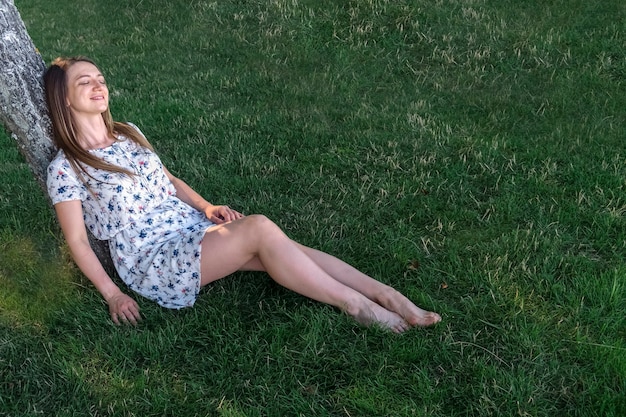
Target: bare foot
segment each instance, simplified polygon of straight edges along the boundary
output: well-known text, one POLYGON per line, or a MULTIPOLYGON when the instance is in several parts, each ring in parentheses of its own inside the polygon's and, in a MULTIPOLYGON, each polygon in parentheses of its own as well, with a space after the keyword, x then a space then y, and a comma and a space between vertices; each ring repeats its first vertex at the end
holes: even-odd
POLYGON ((441 321, 441 316, 437 313, 421 309, 402 294, 393 288, 389 287, 376 301, 382 306, 388 310, 396 313, 404 319, 409 325, 414 327, 416 326, 425 327, 433 325, 441 321))
POLYGON ((396 333, 401 333, 409 329, 410 325, 400 316, 394 312, 390 311, 379 305, 370 301, 367 305, 363 304, 352 316, 359 323, 366 326, 378 325, 385 329, 391 330, 396 333))

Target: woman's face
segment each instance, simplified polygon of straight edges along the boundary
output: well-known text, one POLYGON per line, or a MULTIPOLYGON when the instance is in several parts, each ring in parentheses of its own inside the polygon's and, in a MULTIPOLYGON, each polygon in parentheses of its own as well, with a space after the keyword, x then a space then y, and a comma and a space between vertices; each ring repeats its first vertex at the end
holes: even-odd
POLYGON ((67 84, 66 104, 75 116, 100 114, 104 112, 108 109, 109 94, 104 77, 96 66, 88 62, 79 61, 74 64, 66 70, 67 84))

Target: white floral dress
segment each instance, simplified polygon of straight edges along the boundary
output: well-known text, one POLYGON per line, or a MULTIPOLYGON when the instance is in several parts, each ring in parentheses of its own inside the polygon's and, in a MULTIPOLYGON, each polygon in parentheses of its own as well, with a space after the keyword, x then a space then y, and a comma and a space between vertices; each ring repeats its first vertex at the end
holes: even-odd
POLYGON ((108 162, 136 173, 135 177, 87 167, 88 176, 83 174, 85 185, 70 165, 63 151, 59 151, 48 167, 47 188, 53 204, 65 201, 81 200, 86 226, 97 239, 108 240, 113 262, 121 278, 132 290, 164 307, 177 309, 193 305, 200 288, 200 246, 206 231, 215 224, 208 220, 206 216, 176 197, 174 187, 166 175, 159 157, 153 152, 136 144, 132 140, 121 137, 119 141, 106 148, 91 150, 92 154, 108 162))

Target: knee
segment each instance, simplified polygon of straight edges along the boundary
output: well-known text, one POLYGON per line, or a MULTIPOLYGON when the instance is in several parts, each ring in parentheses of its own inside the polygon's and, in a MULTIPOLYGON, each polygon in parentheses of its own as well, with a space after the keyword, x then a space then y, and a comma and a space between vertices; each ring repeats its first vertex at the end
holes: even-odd
POLYGON ((260 214, 253 214, 253 215, 246 216, 247 223, 248 221, 250 225, 248 226, 265 235, 274 233, 281 232, 280 228, 271 220, 264 215, 260 214))
POLYGON ((257 238, 266 243, 277 240, 281 241, 288 238, 278 225, 264 215, 258 214, 248 216, 250 223, 250 228, 255 238, 257 238))

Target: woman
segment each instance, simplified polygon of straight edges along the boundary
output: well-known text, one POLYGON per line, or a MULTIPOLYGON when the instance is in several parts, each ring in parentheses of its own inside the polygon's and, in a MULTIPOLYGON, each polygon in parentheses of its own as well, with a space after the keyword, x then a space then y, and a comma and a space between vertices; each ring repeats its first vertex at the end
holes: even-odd
POLYGON ((113 121, 109 108, 109 96, 105 79, 96 65, 86 57, 56 59, 44 75, 46 97, 52 119, 54 138, 59 151, 48 168, 48 190, 73 259, 106 300, 113 322, 136 324, 141 319, 138 304, 118 288, 105 271, 88 243, 87 228, 98 238, 108 240, 113 262, 122 280, 134 291, 168 308, 181 308, 193 305, 200 288, 235 271, 265 271, 279 284, 305 296, 338 307, 363 325, 378 325, 398 333, 415 326, 430 326, 442 320, 438 314, 421 309, 396 290, 373 279, 335 257, 291 241, 273 222, 261 215, 245 216, 228 206, 211 204, 165 168, 142 133, 133 125, 113 121))

